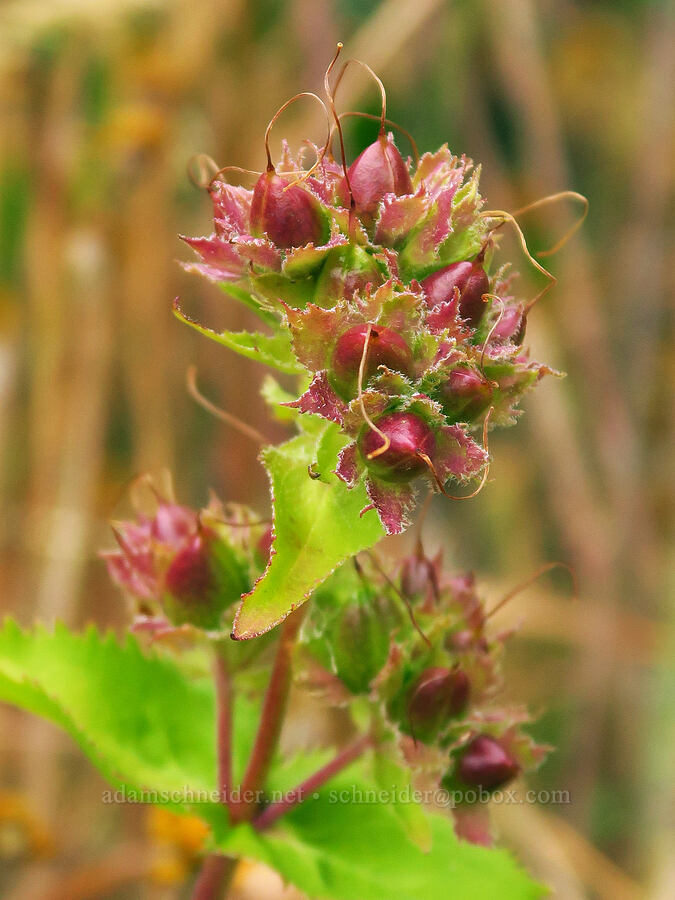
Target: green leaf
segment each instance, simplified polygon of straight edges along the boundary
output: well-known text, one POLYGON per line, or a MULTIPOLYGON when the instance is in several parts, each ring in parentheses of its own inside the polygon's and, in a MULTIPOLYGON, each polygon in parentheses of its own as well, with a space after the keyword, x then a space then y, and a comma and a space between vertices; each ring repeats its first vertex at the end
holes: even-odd
POLYGON ((8 620, 0 632, 0 698, 49 719, 67 731, 110 780, 161 790, 213 789, 216 777, 213 698, 211 686, 204 681, 189 680, 175 664, 154 654, 144 655, 135 639, 129 638, 121 645, 113 635, 102 636, 93 628, 78 636, 58 624, 52 633, 42 626, 25 632, 8 620))
POLYGON ((224 851, 264 862, 311 897, 337 900, 445 900, 449 897, 476 900, 497 896, 502 900, 534 900, 545 893, 544 889, 530 880, 506 852, 475 846, 457 839, 449 816, 425 814, 430 832, 430 849, 426 853, 409 840, 403 821, 393 806, 367 799, 378 795, 378 786, 359 775, 358 767, 352 767, 287 815, 268 833, 257 833, 247 825, 226 833, 216 825, 214 832, 217 846, 224 851))
POLYGON ((295 374, 306 371, 297 360, 293 351, 289 331, 285 329, 268 334, 257 332, 233 332, 229 331, 217 332, 188 317, 177 304, 174 304, 174 313, 177 318, 201 334, 225 346, 241 355, 288 374, 295 374))
MULTIPOLYGON (((431 823, 422 806, 415 802, 398 802, 391 805, 392 809, 399 818, 409 839, 414 843, 424 852, 429 852, 433 845, 433 839, 431 831, 431 823)), ((400 792, 412 792, 413 788, 412 774, 410 770, 398 765, 391 759, 383 753, 375 754, 373 762, 373 773, 379 787, 383 790, 396 790, 400 792)))
MULTIPOLYGON (((215 702, 211 679, 188 674, 175 662, 154 652, 144 653, 135 638, 127 637, 122 644, 112 634, 102 635, 92 627, 82 634, 74 634, 58 623, 52 632, 41 625, 27 632, 8 619, 0 630, 0 699, 48 719, 66 731, 113 784, 130 788, 164 792, 158 803, 192 810, 197 792, 208 792, 209 820, 227 820, 221 805, 211 800, 216 784, 215 726, 215 702)), ((236 777, 241 777, 253 741, 258 717, 258 706, 242 694, 236 695, 233 766, 236 777)))
MULTIPOLYGON (((247 825, 231 829, 223 806, 213 802, 180 802, 186 791, 212 793, 216 780, 214 701, 210 679, 191 678, 176 662, 153 653, 145 654, 133 637, 121 644, 111 635, 102 636, 93 628, 78 636, 59 624, 52 632, 41 626, 25 632, 8 620, 0 630, 0 698, 49 719, 72 735, 91 759, 115 785, 157 791, 159 804, 189 809, 211 824, 217 848, 265 862, 312 897, 357 900, 442 900, 450 894, 468 900, 493 896, 497 885, 501 900, 532 900, 542 893, 503 851, 490 851, 457 841, 448 818, 429 816, 432 845, 427 855, 408 839, 405 819, 391 804, 348 801, 378 787, 361 773, 361 764, 353 766, 285 817, 271 833, 259 834, 247 825)), ((241 695, 235 707, 234 768, 237 781, 241 778, 257 726, 257 707, 241 695)), ((275 763, 269 782, 270 789, 287 791, 327 760, 326 750, 275 763)))
POLYGON ((268 568, 251 593, 245 596, 236 616, 233 635, 237 639, 248 639, 268 631, 308 599, 315 588, 349 557, 373 545, 385 535, 375 511, 368 511, 361 518, 360 511, 370 503, 362 484, 350 490, 332 473, 340 450, 346 442, 337 425, 330 423, 318 435, 305 433, 277 447, 266 448, 262 455, 270 477, 274 508, 274 551, 268 568), (313 466, 321 478, 312 479, 307 466, 313 466))

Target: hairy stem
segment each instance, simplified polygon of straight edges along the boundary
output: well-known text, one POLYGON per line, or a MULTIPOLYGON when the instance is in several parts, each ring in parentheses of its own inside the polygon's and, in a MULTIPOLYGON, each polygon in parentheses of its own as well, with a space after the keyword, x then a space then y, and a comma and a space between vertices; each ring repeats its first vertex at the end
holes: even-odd
POLYGON ((263 830, 268 828, 282 816, 305 800, 306 796, 321 787, 360 756, 372 743, 372 737, 368 735, 363 735, 338 753, 336 757, 304 781, 296 788, 288 792, 282 800, 267 807, 252 823, 257 830, 263 830))
POLYGON ((305 614, 305 606, 289 615, 283 623, 274 663, 263 704, 260 722, 254 745, 243 780, 238 803, 230 810, 234 821, 244 821, 250 819, 255 812, 257 794, 263 787, 278 741, 285 715, 291 681, 293 648, 305 614))
POLYGON ((191 900, 222 900, 226 897, 227 891, 235 872, 237 860, 234 858, 216 854, 211 854, 205 859, 194 886, 191 900))
POLYGON ((230 792, 232 784, 232 709, 233 703, 231 678, 226 660, 221 646, 217 644, 215 648, 214 670, 216 691, 217 713, 217 738, 218 788, 221 802, 229 807, 230 803, 230 792))

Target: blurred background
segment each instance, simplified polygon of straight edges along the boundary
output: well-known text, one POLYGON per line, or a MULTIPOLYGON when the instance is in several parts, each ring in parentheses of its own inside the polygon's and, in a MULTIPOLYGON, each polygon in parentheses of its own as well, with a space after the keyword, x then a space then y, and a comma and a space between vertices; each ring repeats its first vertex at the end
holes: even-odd
MULTIPOLYGON (((205 151, 219 163, 262 168, 264 127, 279 105, 298 90, 319 90, 337 39, 381 74, 388 88, 389 116, 411 131, 424 151, 446 142, 483 164, 482 190, 492 208, 515 209, 540 196, 568 188, 587 194, 591 211, 583 229, 550 263, 560 282, 529 317, 527 342, 534 357, 569 373, 565 380, 547 379, 526 401, 518 428, 493 433, 491 482, 471 504, 435 499, 425 526, 428 548, 443 547, 449 568, 474 569, 493 601, 552 559, 574 567, 581 596, 572 602, 569 575, 547 575, 502 610, 499 625, 521 625, 507 658, 509 695, 541 713, 535 734, 558 747, 530 786, 570 791, 569 805, 496 808, 500 838, 563 899, 631 900, 675 897, 674 812, 675 676, 668 664, 674 652, 672 516, 673 394, 675 359, 667 300, 673 288, 673 3, 632 0, 326 0, 155 0, 4 0, 0 12, 0 610, 28 623, 36 619, 123 627, 126 611, 95 553, 111 543, 107 520, 123 511, 128 484, 138 473, 172 470, 178 501, 201 506, 211 485, 224 498, 268 508, 268 489, 253 446, 195 405, 185 390, 185 368, 196 361, 202 390, 219 404, 280 440, 257 394, 263 371, 181 326, 170 314, 173 296, 214 327, 245 328, 248 315, 209 284, 182 272, 175 260, 191 258, 176 235, 210 232, 210 202, 185 176, 189 157, 205 151)), ((199 834, 142 808, 101 805, 102 780, 75 747, 51 728, 4 706, 0 711, 0 895, 15 900, 98 897, 151 900, 179 899, 199 834)), ((561 204, 522 221, 533 248, 544 249, 560 238, 574 212, 561 204)), ((273 134, 322 139, 324 125, 313 105, 297 103, 273 134)), ((357 69, 340 97, 340 107, 379 112, 377 90, 357 69)), ((274 877, 256 871, 241 880, 240 897, 279 897, 274 877)), ((373 139, 377 126, 355 118, 346 124, 351 152, 373 139)), ((504 239, 503 250, 528 274, 515 241, 504 239)), ((408 551, 405 537, 385 548, 392 558, 408 551)))

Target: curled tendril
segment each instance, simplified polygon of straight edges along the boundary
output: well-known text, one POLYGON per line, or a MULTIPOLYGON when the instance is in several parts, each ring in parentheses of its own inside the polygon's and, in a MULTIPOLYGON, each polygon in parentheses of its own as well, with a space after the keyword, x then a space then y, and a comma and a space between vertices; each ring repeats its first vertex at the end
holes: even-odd
POLYGON ((589 204, 587 198, 575 191, 562 191, 540 199, 512 213, 502 210, 490 210, 482 211, 479 215, 484 219, 502 219, 492 230, 499 228, 504 224, 511 223, 516 231, 522 249, 528 260, 549 282, 525 307, 525 315, 549 291, 557 284, 557 278, 538 262, 529 250, 525 237, 515 215, 522 215, 534 209, 562 199, 575 199, 581 201, 584 206, 583 212, 579 218, 553 247, 547 250, 538 252, 536 256, 543 257, 550 256, 559 251, 582 225, 588 213, 589 204))
POLYGON ((485 616, 485 620, 491 617, 504 607, 508 602, 532 584, 544 574, 556 568, 563 568, 568 571, 571 577, 573 585, 573 595, 572 599, 576 600, 579 594, 577 578, 574 569, 566 563, 559 561, 555 561, 543 565, 532 575, 524 581, 520 583, 505 595, 485 616))
POLYGON ((481 353, 479 367, 482 375, 485 377, 484 366, 484 360, 486 349, 493 334, 500 322, 505 312, 505 305, 503 301, 498 295, 487 293, 482 295, 483 299, 488 298, 495 300, 500 304, 500 309, 499 314, 489 331, 484 342, 481 353))
POLYGON ((530 203, 514 212, 512 216, 521 216, 534 209, 539 208, 564 199, 572 199, 580 201, 583 206, 582 212, 578 219, 572 224, 568 230, 553 247, 537 253, 540 258, 548 257, 558 252, 582 226, 588 214, 589 208, 589 203, 587 198, 583 195, 577 192, 569 190, 565 190, 544 197, 530 203))
POLYGON ((206 154, 197 154, 188 161, 187 168, 187 174, 189 179, 194 186, 200 189, 211 191, 215 182, 218 180, 220 175, 228 171, 234 171, 258 178, 262 173, 258 171, 248 169, 234 165, 230 165, 219 168, 214 160, 206 154), (211 171, 210 178, 207 170, 211 171))
MULTIPOLYGON (((267 172, 275 171, 271 158, 269 143, 270 134, 273 127, 280 116, 287 108, 299 99, 306 97, 314 99, 320 106, 326 118, 327 133, 330 135, 331 128, 330 119, 324 103, 319 96, 312 92, 299 92, 279 107, 270 121, 266 129, 264 137, 265 150, 267 159, 267 172)), ((304 173, 300 180, 306 179, 316 170, 322 159, 322 154, 319 154, 316 161, 309 171, 304 173)))
POLYGON ((379 429, 369 416, 365 407, 363 396, 363 381, 370 340, 373 325, 369 324, 367 331, 358 371, 358 398, 360 405, 362 414, 365 421, 371 429, 381 437, 383 442, 381 446, 372 451, 367 455, 367 459, 371 460, 383 454, 389 449, 391 442, 388 436, 379 429))
MULTIPOLYGON (((410 132, 402 126, 386 117, 385 124, 396 129, 406 137, 410 143, 416 165, 419 165, 420 156, 417 144, 410 132)), ((351 117, 359 117, 377 121, 381 121, 381 116, 359 111, 351 110, 340 113, 338 117, 340 120, 351 117)), ((332 125, 329 146, 331 144, 336 130, 336 126, 332 125)))
POLYGON ((380 128, 379 132, 381 135, 385 133, 387 102, 386 91, 383 83, 371 67, 361 60, 354 58, 349 58, 343 65, 335 81, 332 94, 333 99, 349 66, 353 64, 361 66, 374 80, 378 86, 381 97, 381 115, 378 117, 380 121, 380 128))
POLYGON ((232 414, 214 404, 201 393, 196 382, 197 367, 191 364, 186 371, 186 385, 189 394, 200 406, 220 420, 226 423, 260 446, 271 443, 261 432, 244 422, 232 414))

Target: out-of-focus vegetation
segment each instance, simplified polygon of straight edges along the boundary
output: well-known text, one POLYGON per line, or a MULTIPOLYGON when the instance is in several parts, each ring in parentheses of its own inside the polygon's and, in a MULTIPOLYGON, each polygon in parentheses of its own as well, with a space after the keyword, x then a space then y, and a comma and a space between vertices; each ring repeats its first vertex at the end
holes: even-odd
MULTIPOLYGON (((120 512, 132 476, 171 468, 180 500, 201 505, 211 485, 223 498, 267 506, 267 487, 253 447, 192 403, 184 388, 186 366, 196 361, 205 391, 221 405, 276 438, 256 394, 261 374, 255 365, 201 339, 171 318, 174 295, 208 322, 236 328, 248 320, 213 287, 183 273, 174 260, 189 257, 176 235, 209 230, 209 201, 185 177, 189 157, 205 151, 222 165, 263 166, 263 128, 281 102, 299 90, 317 89, 338 39, 381 74, 389 91, 389 116, 411 130, 424 150, 444 143, 484 164, 482 186, 492 208, 515 209, 542 195, 570 187, 590 197, 590 215, 581 233, 549 262, 561 282, 531 314, 527 339, 536 357, 570 373, 564 381, 549 379, 526 402, 520 427, 494 436, 495 461, 487 489, 470 504, 435 499, 423 531, 431 549, 441 544, 453 566, 478 570, 495 599, 549 560, 566 560, 576 571, 581 597, 573 604, 565 574, 547 576, 500 612, 504 627, 523 622, 509 662, 510 694, 544 710, 536 735, 559 747, 531 786, 571 792, 570 804, 496 808, 502 839, 563 898, 663 898, 675 895, 672 748, 674 744, 673 610, 667 539, 672 521, 672 325, 666 300, 672 288, 674 26, 672 3, 503 0, 346 0, 106 2, 17 0, 0 6, 0 537, 2 609, 21 618, 123 625, 126 613, 94 553, 109 541, 107 520, 120 512)), ((100 804, 102 783, 73 747, 47 726, 5 708, 0 711, 0 893, 15 899, 93 896, 175 898, 191 858, 181 826, 144 820, 143 810, 100 804)), ((552 206, 522 221, 535 250, 553 245, 576 211, 552 206)), ((274 134, 321 139, 324 125, 311 105, 296 104, 274 134)), ((340 106, 378 112, 378 93, 363 75, 346 78, 340 106)), ((325 738, 332 725, 299 705, 290 742, 325 738)), ((352 150, 372 137, 376 125, 356 118, 346 125, 352 150)), ((259 872, 241 876, 241 897, 277 896, 275 885, 250 887, 259 872)), ((503 247, 517 257, 518 244, 505 236, 503 247)), ((392 558, 409 545, 390 542, 392 558)))

